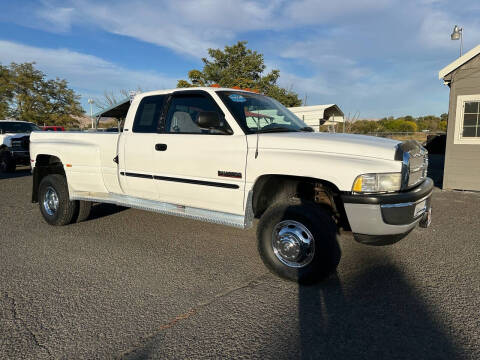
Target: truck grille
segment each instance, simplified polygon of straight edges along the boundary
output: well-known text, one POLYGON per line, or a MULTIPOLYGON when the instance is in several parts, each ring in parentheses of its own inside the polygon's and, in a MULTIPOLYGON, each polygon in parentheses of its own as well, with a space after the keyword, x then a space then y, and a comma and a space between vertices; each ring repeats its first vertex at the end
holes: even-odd
POLYGON ((404 189, 409 189, 421 183, 427 177, 428 161, 428 151, 417 142, 412 140, 408 140, 398 145, 395 159, 403 161, 402 172, 403 176, 402 187, 404 189))
POLYGON ((428 163, 428 151, 419 145, 419 147, 408 152, 409 156, 408 169, 408 182, 407 187, 410 188, 420 183, 425 179, 427 175, 428 163))
POLYGON ((29 149, 29 138, 28 136, 24 136, 26 137, 12 139, 11 142, 11 147, 12 151, 28 151, 29 149))

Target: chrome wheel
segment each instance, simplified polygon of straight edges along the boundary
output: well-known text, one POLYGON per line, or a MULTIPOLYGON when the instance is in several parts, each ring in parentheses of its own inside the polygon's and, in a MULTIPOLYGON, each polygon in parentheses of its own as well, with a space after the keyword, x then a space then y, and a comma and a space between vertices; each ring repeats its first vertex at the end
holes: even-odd
POLYGON ((277 258, 284 264, 290 267, 297 268, 302 268, 309 264, 313 259, 315 251, 315 244, 313 236, 306 226, 296 221, 290 220, 286 220, 279 223, 274 227, 272 235, 272 248, 277 258))
POLYGON ((45 210, 48 215, 52 216, 57 212, 59 204, 58 196, 57 193, 54 188, 48 186, 44 196, 43 205, 45 210))

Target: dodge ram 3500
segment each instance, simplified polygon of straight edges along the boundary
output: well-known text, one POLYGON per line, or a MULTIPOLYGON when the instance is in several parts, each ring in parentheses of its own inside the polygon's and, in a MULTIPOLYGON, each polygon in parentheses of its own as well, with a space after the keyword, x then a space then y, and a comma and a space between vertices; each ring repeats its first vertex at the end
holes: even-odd
POLYGON ((92 202, 110 203, 242 228, 250 228, 255 218, 259 219, 257 226, 258 250, 267 267, 280 276, 301 282, 320 279, 335 270, 340 260, 340 250, 336 237, 340 228, 351 231, 356 240, 365 244, 382 245, 393 243, 401 239, 419 224, 425 227, 429 225, 431 213, 430 201, 433 183, 427 176, 427 151, 415 141, 400 142, 395 140, 358 135, 315 132, 277 101, 253 92, 222 88, 195 88, 157 91, 138 94, 131 99, 103 112, 100 116, 124 118, 118 132, 33 132, 30 138, 30 151, 33 170, 33 202, 38 202, 42 216, 50 225, 64 225, 88 218, 92 202))

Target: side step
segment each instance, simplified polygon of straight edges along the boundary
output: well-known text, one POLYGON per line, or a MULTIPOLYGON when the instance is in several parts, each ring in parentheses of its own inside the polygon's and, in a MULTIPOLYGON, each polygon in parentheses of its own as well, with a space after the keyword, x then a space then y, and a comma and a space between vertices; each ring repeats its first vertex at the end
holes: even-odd
POLYGON ((218 224, 244 229, 250 228, 253 222, 252 193, 250 190, 247 201, 247 210, 245 215, 241 215, 215 211, 192 207, 133 197, 125 195, 106 193, 76 192, 70 196, 70 200, 80 200, 104 203, 108 203, 150 211, 197 220, 218 224))

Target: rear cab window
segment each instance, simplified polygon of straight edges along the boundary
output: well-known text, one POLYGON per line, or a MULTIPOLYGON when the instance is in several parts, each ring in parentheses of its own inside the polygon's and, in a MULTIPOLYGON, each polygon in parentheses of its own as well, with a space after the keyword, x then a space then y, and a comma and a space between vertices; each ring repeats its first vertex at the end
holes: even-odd
POLYGON ((143 98, 140 103, 137 110, 134 121, 132 131, 138 133, 156 133, 158 129, 159 122, 162 115, 164 105, 166 99, 169 95, 156 95, 154 96, 148 96, 143 98))

